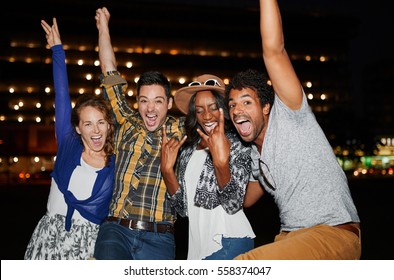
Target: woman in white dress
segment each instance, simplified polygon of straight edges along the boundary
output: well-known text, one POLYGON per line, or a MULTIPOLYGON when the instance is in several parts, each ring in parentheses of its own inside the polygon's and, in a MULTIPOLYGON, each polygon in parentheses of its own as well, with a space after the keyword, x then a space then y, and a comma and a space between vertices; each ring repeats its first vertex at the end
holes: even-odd
MULTIPOLYGON (((177 91, 175 95, 175 103, 179 110, 186 115, 185 123, 186 137, 180 141, 166 136, 163 131, 163 141, 161 163, 161 170, 173 205, 179 215, 188 217, 189 222, 188 251, 187 259, 230 259, 253 248, 255 234, 243 210, 243 205, 247 186, 251 176, 251 147, 244 144, 233 130, 229 121, 224 98, 224 83, 219 77, 209 74, 205 74, 200 76, 193 82, 177 91), (180 152, 176 160, 179 148, 180 152)), ((259 191, 261 198, 262 190, 257 182, 252 182, 250 187, 259 191)))

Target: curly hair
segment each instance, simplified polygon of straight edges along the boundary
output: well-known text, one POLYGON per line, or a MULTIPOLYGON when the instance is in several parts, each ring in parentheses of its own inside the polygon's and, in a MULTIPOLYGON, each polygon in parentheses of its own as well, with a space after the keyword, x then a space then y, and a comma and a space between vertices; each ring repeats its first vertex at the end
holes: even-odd
POLYGON ((261 107, 264 107, 267 103, 270 104, 270 108, 272 108, 275 96, 272 86, 269 85, 268 82, 269 79, 266 73, 253 69, 247 69, 247 70, 239 72, 235 75, 226 87, 225 93, 226 97, 226 103, 229 104, 229 93, 232 89, 241 90, 245 88, 249 88, 256 92, 257 96, 258 96, 261 107))
POLYGON ((85 94, 80 96, 77 100, 76 104, 72 111, 71 116, 71 122, 74 127, 78 127, 80 120, 80 113, 82 109, 89 106, 94 108, 98 110, 103 113, 105 120, 109 123, 109 128, 106 140, 105 139, 104 151, 106 155, 105 160, 107 166, 109 163, 110 157, 114 152, 114 121, 112 116, 110 104, 101 95, 89 94, 85 94))

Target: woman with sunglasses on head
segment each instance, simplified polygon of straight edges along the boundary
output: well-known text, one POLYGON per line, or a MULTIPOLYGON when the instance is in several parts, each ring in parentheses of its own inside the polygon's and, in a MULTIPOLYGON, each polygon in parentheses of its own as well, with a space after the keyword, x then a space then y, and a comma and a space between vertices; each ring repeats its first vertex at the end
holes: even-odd
POLYGON ((55 17, 51 26, 44 21, 40 22, 46 34, 47 42, 52 51, 54 84, 55 90, 55 130, 58 150, 54 170, 51 174, 52 178, 46 213, 40 220, 33 233, 27 247, 24 258, 30 260, 42 259, 53 260, 60 260, 71 259, 75 260, 88 259, 92 257, 100 223, 108 214, 109 204, 113 189, 114 175, 114 157, 113 153, 114 141, 114 130, 109 104, 100 96, 85 94, 78 98, 74 109, 72 109, 68 86, 65 54, 58 29, 55 17))
POLYGON ((161 169, 172 203, 179 215, 188 217, 189 223, 189 242, 187 259, 231 259, 241 253, 254 248, 254 232, 243 210, 244 201, 249 206, 259 199, 263 192, 258 182, 251 182, 249 186, 251 197, 246 198, 245 193, 251 174, 251 148, 244 145, 233 130, 229 120, 224 97, 224 84, 221 79, 213 75, 206 74, 200 76, 193 82, 177 91, 175 95, 175 103, 179 110, 186 115, 185 123, 186 137, 180 141, 173 138, 168 139, 163 130, 161 169))

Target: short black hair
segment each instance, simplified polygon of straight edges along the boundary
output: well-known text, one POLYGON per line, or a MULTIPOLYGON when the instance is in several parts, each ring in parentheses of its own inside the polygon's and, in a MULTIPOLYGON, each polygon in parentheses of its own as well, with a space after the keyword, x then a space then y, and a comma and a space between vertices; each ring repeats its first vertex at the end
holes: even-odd
POLYGON ((137 83, 137 96, 139 96, 140 90, 141 87, 145 85, 158 85, 162 86, 166 90, 165 91, 167 98, 171 98, 171 85, 167 77, 162 73, 158 71, 149 71, 142 73, 137 83))

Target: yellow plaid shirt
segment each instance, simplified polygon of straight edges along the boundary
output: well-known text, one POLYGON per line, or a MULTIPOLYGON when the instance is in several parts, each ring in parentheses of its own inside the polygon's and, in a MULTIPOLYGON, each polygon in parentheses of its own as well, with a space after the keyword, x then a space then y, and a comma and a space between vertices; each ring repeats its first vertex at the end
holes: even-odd
MULTIPOLYGON (((158 222, 165 221, 174 222, 176 218, 175 210, 172 207, 167 195, 167 190, 160 171, 161 138, 162 139, 161 127, 152 132, 145 130, 142 119, 138 111, 131 109, 125 97, 125 92, 127 88, 127 81, 121 77, 119 72, 112 71, 100 76, 104 96, 110 101, 116 122, 115 137, 115 151, 116 155, 115 172, 115 180, 114 189, 111 201, 109 215, 129 219, 133 219, 151 222, 158 222)), ((184 124, 183 119, 177 119, 167 114, 166 123, 167 137, 177 137, 181 140, 184 130, 184 124)))

